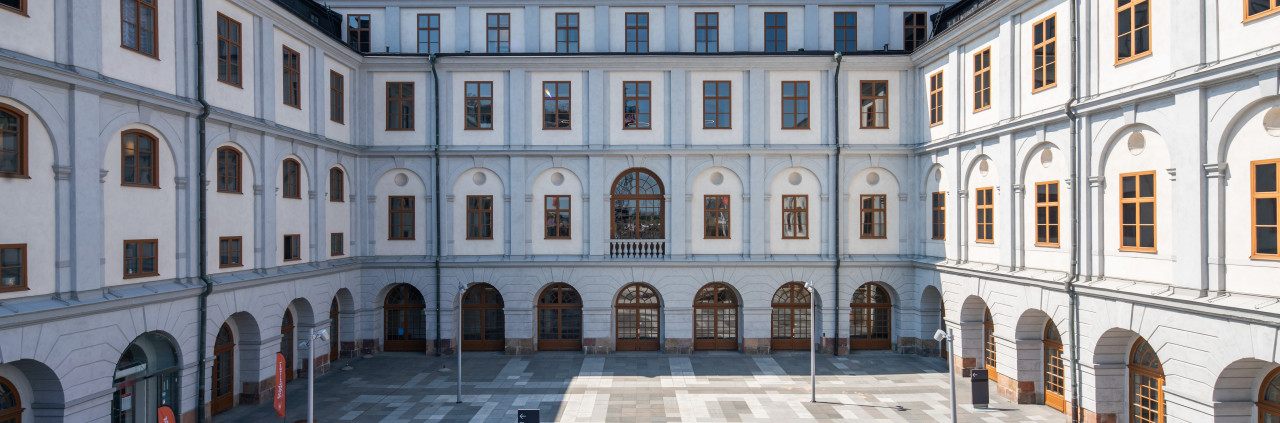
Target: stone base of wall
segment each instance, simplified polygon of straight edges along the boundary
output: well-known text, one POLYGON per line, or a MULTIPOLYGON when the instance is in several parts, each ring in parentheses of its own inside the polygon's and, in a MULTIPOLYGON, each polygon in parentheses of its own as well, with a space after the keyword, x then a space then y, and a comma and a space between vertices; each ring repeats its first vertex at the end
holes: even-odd
POLYGON ((900 337, 898 340, 897 349, 896 351, 903 354, 910 354, 928 357, 941 357, 940 343, 932 339, 925 339, 910 337, 900 337))
POLYGON ((1113 413, 1095 413, 1094 411, 1086 409, 1082 409, 1083 422, 1088 423, 1116 423, 1118 420, 1118 416, 1113 413))
POLYGON ((970 357, 961 357, 955 356, 952 362, 955 371, 963 377, 970 377, 971 375, 970 370, 976 366, 976 358, 970 357))
POLYGON ((377 352, 381 351, 380 345, 378 339, 361 339, 360 342, 359 355, 371 355, 377 352))
POLYGON ((607 354, 614 351, 614 342, 613 338, 583 338, 583 353, 590 355, 607 354))
POLYGON ((689 354, 693 352, 693 338, 666 338, 663 347, 663 351, 669 354, 689 354))
POLYGON ((1020 404, 1033 404, 1037 403, 1037 396, 1035 390, 1035 383, 1032 381, 1021 381, 1003 374, 999 374, 992 379, 996 386, 997 395, 1020 404))
POLYGON ((265 382, 256 382, 243 382, 241 388, 237 404, 258 404, 262 397, 260 393, 260 383, 267 383, 265 382))
POLYGON ((743 338, 741 351, 747 354, 769 354, 771 351, 772 343, 770 338, 743 338))
POLYGON ((357 348, 357 342, 353 341, 341 341, 339 347, 340 351, 337 358, 349 358, 357 356, 356 352, 357 348))
POLYGON ((505 340, 504 353, 508 355, 526 355, 534 353, 534 340, 531 338, 506 338, 505 340))
POLYGON ((274 397, 273 395, 276 382, 274 374, 258 383, 257 390, 258 400, 255 404, 264 401, 270 402, 274 397))
POLYGON ((823 337, 820 348, 823 353, 830 354, 837 351, 839 355, 845 355, 849 354, 849 342, 848 338, 835 338, 823 337))
POLYGON ((455 350, 455 345, 453 339, 445 338, 444 339, 434 340, 428 343, 427 348, 427 354, 433 355, 437 353, 437 352, 442 355, 453 355, 455 350))

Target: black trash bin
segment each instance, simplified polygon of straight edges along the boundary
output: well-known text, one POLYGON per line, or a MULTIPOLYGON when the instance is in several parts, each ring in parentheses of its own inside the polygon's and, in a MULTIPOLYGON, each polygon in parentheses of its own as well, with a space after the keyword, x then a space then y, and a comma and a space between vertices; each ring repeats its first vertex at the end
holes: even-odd
POLYGON ((976 408, 987 408, 989 403, 988 370, 984 368, 971 370, 971 389, 972 405, 976 408))

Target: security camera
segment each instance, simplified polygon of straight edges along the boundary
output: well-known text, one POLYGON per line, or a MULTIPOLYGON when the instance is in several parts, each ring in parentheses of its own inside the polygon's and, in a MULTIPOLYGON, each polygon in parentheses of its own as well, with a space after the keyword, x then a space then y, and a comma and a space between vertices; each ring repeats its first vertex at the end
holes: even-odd
POLYGON ((316 334, 317 338, 321 340, 322 341, 327 341, 331 338, 330 337, 328 329, 320 329, 316 334))
POLYGON ((946 332, 941 329, 938 329, 933 335, 933 339, 938 342, 942 342, 948 339, 948 335, 946 332))

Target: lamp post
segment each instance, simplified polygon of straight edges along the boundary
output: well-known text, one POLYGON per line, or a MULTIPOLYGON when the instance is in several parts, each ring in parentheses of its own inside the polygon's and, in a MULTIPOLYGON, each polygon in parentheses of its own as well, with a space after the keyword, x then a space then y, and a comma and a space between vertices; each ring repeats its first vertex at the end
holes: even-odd
POLYGON ((816 346, 815 341, 817 341, 816 303, 816 291, 810 282, 805 282, 804 287, 810 295, 810 314, 811 337, 810 347, 811 393, 811 402, 816 402, 816 346))
POLYGON ((954 337, 949 327, 945 332, 943 329, 938 329, 932 337, 938 342, 945 342, 947 345, 947 363, 950 380, 950 391, 951 421, 954 423, 958 422, 956 396, 955 367, 953 361, 954 358, 951 352, 955 350, 953 343, 954 337))
POLYGON ((327 342, 330 336, 327 329, 322 329, 318 331, 313 327, 308 330, 308 335, 307 339, 300 341, 300 347, 308 349, 308 370, 307 393, 307 421, 310 423, 315 423, 314 414, 314 385, 316 369, 315 364, 314 341, 318 339, 322 342, 327 342))

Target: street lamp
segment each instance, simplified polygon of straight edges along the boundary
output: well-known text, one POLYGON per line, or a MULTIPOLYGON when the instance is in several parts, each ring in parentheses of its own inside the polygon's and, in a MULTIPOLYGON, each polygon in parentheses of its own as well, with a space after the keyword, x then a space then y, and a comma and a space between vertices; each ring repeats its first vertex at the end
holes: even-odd
POLYGON ((956 387, 953 357, 952 351, 955 351, 953 343, 954 338, 949 328, 945 331, 942 329, 937 330, 933 336, 936 342, 945 342, 947 345, 947 363, 950 380, 950 393, 951 415, 951 421, 954 423, 958 421, 957 413, 956 392, 956 387))
POLYGON ((811 372, 811 402, 816 402, 816 346, 815 342, 817 338, 816 305, 816 291, 811 282, 805 282, 804 287, 810 295, 810 312, 811 340, 810 344, 811 372))
POLYGON ((308 415, 307 420, 310 423, 315 423, 314 414, 314 383, 316 370, 315 363, 314 341, 326 342, 331 338, 327 329, 321 329, 318 331, 313 327, 309 329, 307 339, 299 341, 299 347, 307 349, 309 358, 308 363, 307 402, 308 415))

